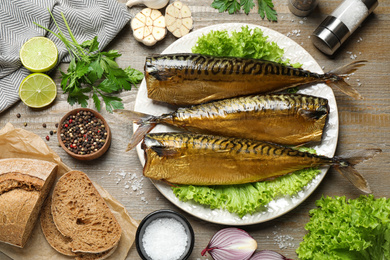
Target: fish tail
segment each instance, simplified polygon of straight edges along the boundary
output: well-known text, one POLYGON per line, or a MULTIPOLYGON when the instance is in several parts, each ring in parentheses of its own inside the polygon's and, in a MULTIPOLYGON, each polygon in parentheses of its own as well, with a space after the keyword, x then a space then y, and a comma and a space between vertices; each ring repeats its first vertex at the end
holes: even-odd
POLYGON ((383 150, 379 149, 366 149, 364 150, 360 150, 354 151, 349 153, 344 156, 340 156, 337 160, 337 164, 333 167, 342 175, 346 178, 359 189, 363 192, 368 193, 372 193, 372 192, 367 181, 354 167, 356 165, 366 160, 370 159, 383 150))
POLYGON ((140 112, 133 111, 131 110, 119 109, 115 109, 114 112, 123 117, 130 120, 139 125, 143 124, 147 121, 151 121, 152 118, 154 118, 154 116, 140 112))
POLYGON ((141 142, 145 135, 146 134, 150 132, 156 125, 157 124, 156 119, 154 116, 147 114, 130 110, 116 109, 114 112, 133 121, 135 123, 139 125, 138 129, 136 130, 131 139, 129 143, 126 151, 128 151, 134 148, 137 144, 141 142))
POLYGON ((131 138, 126 150, 127 151, 129 151, 135 147, 143 140, 144 136, 152 130, 152 129, 157 125, 152 123, 149 123, 145 124, 141 124, 137 129, 131 138))
POLYGON ((363 98, 358 92, 358 91, 348 84, 345 80, 345 78, 355 71, 360 67, 365 65, 366 60, 362 60, 360 61, 356 61, 335 69, 336 70, 332 70, 325 74, 328 78, 325 82, 330 85, 337 88, 344 93, 356 99, 363 99, 363 98))

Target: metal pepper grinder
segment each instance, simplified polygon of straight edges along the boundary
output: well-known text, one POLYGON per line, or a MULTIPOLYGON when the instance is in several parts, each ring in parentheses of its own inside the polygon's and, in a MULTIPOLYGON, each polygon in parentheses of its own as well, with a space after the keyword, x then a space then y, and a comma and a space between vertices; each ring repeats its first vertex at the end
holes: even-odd
POLYGON ((299 16, 307 16, 314 10, 318 3, 318 1, 316 0, 288 0, 288 6, 290 10, 294 15, 299 16))

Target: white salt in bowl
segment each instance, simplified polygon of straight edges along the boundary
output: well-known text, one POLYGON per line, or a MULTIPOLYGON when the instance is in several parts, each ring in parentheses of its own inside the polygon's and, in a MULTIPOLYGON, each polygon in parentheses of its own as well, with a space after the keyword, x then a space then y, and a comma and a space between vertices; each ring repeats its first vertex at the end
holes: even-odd
POLYGON ((161 210, 155 211, 147 215, 141 222, 136 233, 136 246, 139 256, 144 260, 158 260, 162 259, 183 260, 188 259, 192 252, 194 245, 194 233, 191 225, 182 215, 174 211, 164 209, 166 210, 161 210))

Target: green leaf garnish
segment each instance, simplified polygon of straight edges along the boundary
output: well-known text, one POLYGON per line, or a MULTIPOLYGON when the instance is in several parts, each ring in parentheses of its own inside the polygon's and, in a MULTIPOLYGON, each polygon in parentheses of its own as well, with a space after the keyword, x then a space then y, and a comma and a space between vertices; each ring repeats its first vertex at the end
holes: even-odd
MULTIPOLYGON (((238 13, 242 8, 247 15, 250 11, 255 5, 254 0, 214 0, 211 5, 213 8, 217 9, 221 13, 226 11, 230 14, 238 13)), ((277 22, 277 14, 274 9, 274 5, 272 0, 257 0, 258 4, 258 13, 263 20, 266 16, 269 21, 277 22)))
POLYGON ((61 71, 61 87, 65 93, 68 93, 68 103, 72 105, 78 103, 83 107, 87 107, 89 97, 85 93, 92 93, 92 98, 97 110, 100 111, 101 107, 99 96, 103 99, 107 111, 112 113, 113 109, 118 109, 124 107, 121 99, 110 95, 125 90, 131 90, 131 87, 141 82, 143 78, 143 73, 130 67, 125 70, 119 67, 115 59, 121 56, 117 50, 111 50, 102 52, 98 49, 99 44, 97 36, 80 44, 76 40, 63 14, 61 13, 63 21, 66 26, 71 39, 67 39, 60 29, 55 19, 49 9, 49 12, 59 32, 56 33, 36 23, 36 25, 50 32, 61 40, 65 45, 71 56, 71 61, 66 73, 61 71))

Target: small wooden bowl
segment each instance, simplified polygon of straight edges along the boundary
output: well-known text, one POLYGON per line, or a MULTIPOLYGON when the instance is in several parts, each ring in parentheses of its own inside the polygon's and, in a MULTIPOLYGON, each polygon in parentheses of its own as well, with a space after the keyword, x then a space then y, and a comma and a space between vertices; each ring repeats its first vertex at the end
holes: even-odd
POLYGON ((111 132, 109 126, 103 116, 94 110, 86 108, 79 108, 72 110, 63 116, 59 123, 57 132, 57 136, 59 143, 64 150, 71 156, 76 159, 81 160, 93 160, 98 158, 104 154, 108 149, 110 147, 111 139, 111 132), (101 119, 105 127, 105 129, 107 133, 106 141, 105 143, 100 149, 93 153, 83 155, 77 154, 71 151, 66 147, 61 138, 61 134, 62 126, 65 120, 71 115, 76 115, 76 114, 81 111, 88 111, 93 113, 96 118, 101 119))

